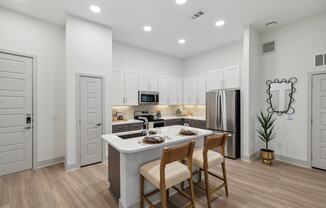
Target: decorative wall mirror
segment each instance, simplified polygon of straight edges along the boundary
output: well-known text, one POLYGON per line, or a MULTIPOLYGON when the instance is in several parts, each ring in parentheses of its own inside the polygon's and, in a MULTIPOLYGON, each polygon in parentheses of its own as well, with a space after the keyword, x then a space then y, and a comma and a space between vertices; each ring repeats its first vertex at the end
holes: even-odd
POLYGON ((267 93, 268 97, 267 102, 270 106, 266 110, 270 113, 277 113, 278 115, 287 114, 293 114, 296 110, 291 106, 294 101, 293 95, 296 90, 293 85, 297 82, 297 78, 293 77, 288 80, 284 79, 281 80, 277 79, 273 80, 275 81, 269 80, 265 83, 268 85, 267 93))

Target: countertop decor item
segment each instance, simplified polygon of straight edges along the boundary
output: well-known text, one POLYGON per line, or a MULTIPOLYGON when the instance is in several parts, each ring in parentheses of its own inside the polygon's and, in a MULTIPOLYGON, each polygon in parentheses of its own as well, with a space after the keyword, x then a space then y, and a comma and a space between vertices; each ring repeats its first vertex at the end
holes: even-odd
POLYGON ((176 116, 178 116, 178 117, 182 116, 182 113, 180 109, 177 109, 176 112, 176 116))
POLYGON ((199 133, 197 131, 189 128, 182 128, 179 133, 181 135, 189 136, 193 135, 197 135, 199 133))
POLYGON ((293 114, 295 113, 295 109, 293 108, 292 104, 295 100, 292 95, 296 92, 296 87, 295 89, 294 85, 297 81, 297 78, 293 77, 289 79, 281 79, 283 80, 275 79, 274 81, 270 80, 267 81, 268 88, 266 92, 268 96, 267 101, 269 105, 268 109, 266 110, 270 113, 276 113, 279 115, 281 115, 285 113, 289 114, 293 114))
POLYGON ((163 137, 159 136, 147 136, 143 138, 142 141, 143 143, 148 144, 157 144, 164 143, 165 141, 165 139, 163 137))
POLYGON ((260 125, 259 129, 257 129, 258 135, 258 136, 265 144, 265 149, 261 149, 260 151, 260 155, 262 160, 262 163, 267 165, 271 165, 274 158, 274 151, 269 149, 268 144, 271 140, 275 138, 274 126, 275 118, 273 118, 273 114, 272 113, 268 113, 266 116, 263 112, 260 112, 260 115, 257 115, 257 118, 260 125))

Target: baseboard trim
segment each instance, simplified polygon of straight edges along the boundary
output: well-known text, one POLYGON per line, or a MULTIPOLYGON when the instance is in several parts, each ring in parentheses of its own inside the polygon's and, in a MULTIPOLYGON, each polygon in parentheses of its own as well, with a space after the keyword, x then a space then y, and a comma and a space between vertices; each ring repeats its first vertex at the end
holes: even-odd
POLYGON ((311 166, 309 162, 310 161, 305 161, 298 159, 288 157, 280 155, 275 154, 275 159, 283 162, 298 166, 306 168, 311 168, 311 166))
MULTIPOLYGON (((280 155, 276 154, 274 155, 275 159, 276 160, 281 161, 286 163, 302 167, 307 168, 311 168, 310 162, 309 161, 305 161, 298 159, 293 158, 280 155)), ((248 162, 254 161, 260 157, 260 151, 257 151, 249 156, 245 155, 243 155, 241 156, 241 160, 248 162)))
POLYGON ((249 155, 241 155, 241 160, 248 162, 250 162, 256 160, 259 156, 259 151, 258 151, 254 153, 248 156, 249 155))
POLYGON ((58 157, 50 159, 39 161, 37 163, 37 168, 41 168, 57 164, 65 162, 64 161, 64 156, 59 156, 61 157, 58 157))
POLYGON ((70 164, 67 164, 66 160, 64 163, 66 173, 67 172, 73 171, 81 168, 80 167, 77 163, 70 164))

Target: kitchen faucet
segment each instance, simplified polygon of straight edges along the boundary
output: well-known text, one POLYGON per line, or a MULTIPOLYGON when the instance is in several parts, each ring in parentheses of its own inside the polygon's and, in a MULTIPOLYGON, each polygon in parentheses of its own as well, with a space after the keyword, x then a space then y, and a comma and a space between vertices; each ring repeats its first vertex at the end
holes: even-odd
POLYGON ((144 117, 139 117, 137 118, 144 121, 145 129, 143 129, 143 133, 146 134, 147 137, 149 133, 149 123, 148 118, 144 117))

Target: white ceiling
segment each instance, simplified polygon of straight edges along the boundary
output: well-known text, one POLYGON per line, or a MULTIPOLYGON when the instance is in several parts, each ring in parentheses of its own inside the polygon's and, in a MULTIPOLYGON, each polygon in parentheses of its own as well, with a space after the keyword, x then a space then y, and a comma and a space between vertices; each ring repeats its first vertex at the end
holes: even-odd
POLYGON ((118 41, 144 48, 179 57, 186 57, 241 39, 243 34, 243 29, 246 25, 250 24, 260 31, 268 30, 273 27, 277 27, 320 12, 326 10, 326 0, 189 0, 185 5, 177 5, 174 0, 1 0, 0 5, 58 24, 64 25, 66 15, 71 14, 100 23, 107 25, 113 28, 114 39, 118 41), (205 14, 197 20, 190 20, 188 16, 200 9, 204 10, 205 14), (92 3, 100 6, 103 11, 99 14, 94 14, 89 11, 89 7, 92 3), (224 27, 220 28, 216 28, 213 23, 222 18, 226 23, 224 27), (151 33, 145 33, 142 28, 147 24, 151 25, 153 29, 151 33), (275 20, 280 23, 276 26, 265 27, 265 23, 275 20), (188 42, 184 45, 180 45, 176 43, 179 38, 184 38, 188 42))

